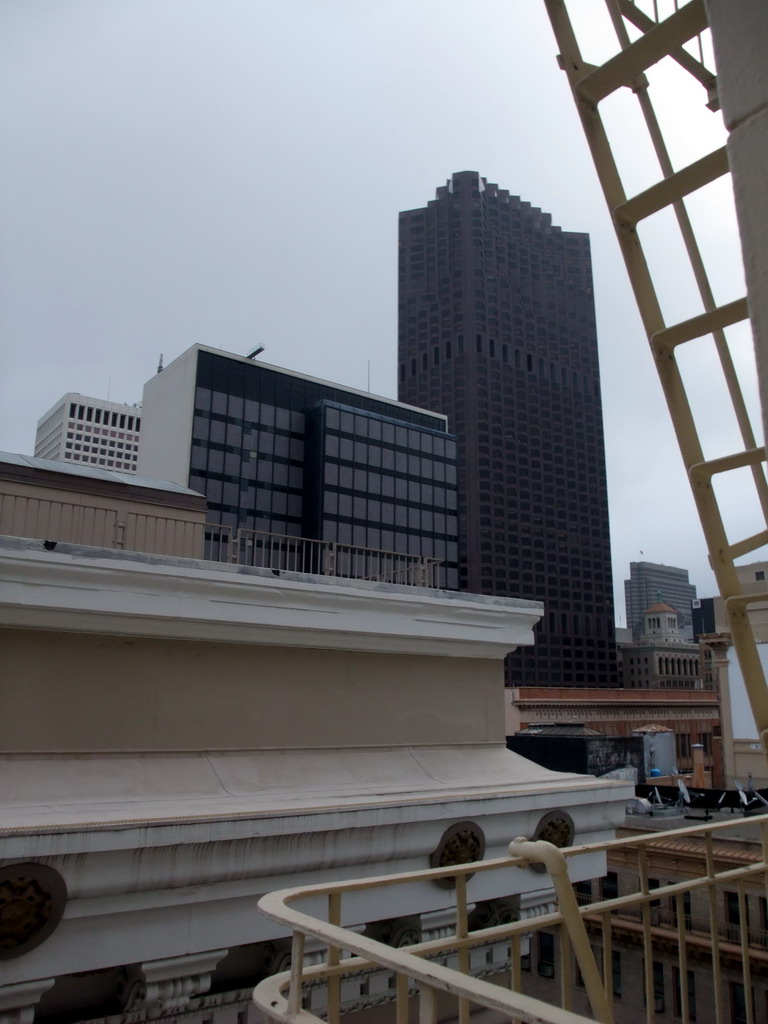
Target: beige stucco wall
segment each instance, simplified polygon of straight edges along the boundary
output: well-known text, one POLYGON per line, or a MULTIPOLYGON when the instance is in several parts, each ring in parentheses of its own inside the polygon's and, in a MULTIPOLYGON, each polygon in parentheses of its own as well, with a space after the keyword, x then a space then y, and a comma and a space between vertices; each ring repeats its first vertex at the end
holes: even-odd
POLYGON ((733 740, 733 778, 727 780, 732 787, 737 779, 746 787, 751 774, 753 785, 757 788, 762 789, 768 786, 768 770, 766 766, 766 756, 761 744, 757 741, 739 740, 733 740))
POLYGON ((707 0, 707 9, 712 32, 718 76, 718 91, 725 124, 730 133, 727 145, 742 246, 750 316, 756 353, 764 426, 768 421, 768 260, 766 256, 766 238, 768 234, 768 205, 765 200, 768 159, 768 61, 765 56, 768 39, 768 4, 763 0, 707 0))
POLYGON ((7 752, 39 751, 168 751, 504 742, 502 662, 495 660, 319 650, 88 635, 48 631, 5 629, 0 636, 4 669, 0 678, 0 748, 7 752))
POLYGON ((79 488, 82 479, 74 476, 72 489, 6 479, 0 480, 0 534, 38 539, 141 551, 180 557, 202 557, 206 514, 203 499, 197 509, 174 504, 172 494, 158 490, 158 502, 137 500, 137 489, 115 487, 109 494, 101 494, 79 488))

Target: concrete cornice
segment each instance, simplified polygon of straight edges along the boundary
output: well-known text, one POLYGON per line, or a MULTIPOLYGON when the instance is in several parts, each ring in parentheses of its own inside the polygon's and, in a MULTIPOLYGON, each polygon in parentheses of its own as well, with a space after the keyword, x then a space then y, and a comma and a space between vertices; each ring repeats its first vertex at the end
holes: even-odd
POLYGON ((0 622, 2 626, 134 636, 331 649, 499 659, 518 646, 533 643, 532 631, 543 610, 538 602, 485 597, 382 584, 283 573, 278 577, 268 571, 138 554, 116 558, 94 549, 44 551, 38 541, 0 545, 0 622))
POLYGON ((583 808, 577 814, 602 820, 606 802, 625 800, 632 788, 626 784, 548 770, 500 746, 463 747, 255 752, 250 754, 165 757, 7 757, 0 766, 9 794, 0 804, 0 858, 10 859, 21 854, 40 856, 290 836, 308 837, 316 832, 398 826, 417 821, 459 819, 469 811, 484 816, 539 810, 544 800, 547 807, 583 808), (162 791, 150 787, 155 778, 162 791))

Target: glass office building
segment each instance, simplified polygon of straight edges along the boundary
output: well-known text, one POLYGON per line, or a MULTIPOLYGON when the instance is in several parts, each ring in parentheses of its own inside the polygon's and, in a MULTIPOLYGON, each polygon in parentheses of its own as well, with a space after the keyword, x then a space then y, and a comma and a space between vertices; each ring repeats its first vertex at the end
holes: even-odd
POLYGON ((456 440, 447 433, 445 416, 201 346, 194 346, 152 379, 145 388, 143 414, 145 442, 140 454, 141 473, 177 480, 207 496, 209 521, 237 532, 246 530, 331 541, 441 560, 440 586, 458 589, 457 485, 456 440))
POLYGON ((446 568, 445 587, 458 588, 456 439, 432 428, 324 400, 308 411, 305 446, 307 532, 320 539, 440 559, 446 568))

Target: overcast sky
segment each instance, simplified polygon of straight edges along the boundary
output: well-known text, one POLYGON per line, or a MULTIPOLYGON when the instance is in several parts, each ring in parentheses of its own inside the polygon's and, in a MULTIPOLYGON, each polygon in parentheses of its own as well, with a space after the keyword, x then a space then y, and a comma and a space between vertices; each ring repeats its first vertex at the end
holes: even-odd
MULTIPOLYGON (((242 354, 263 343, 266 361, 352 386, 373 392, 396 396, 397 211, 424 205, 453 171, 472 169, 545 210, 565 229, 591 233, 600 344, 617 611, 623 624, 623 581, 630 561, 643 559, 688 567, 701 596, 715 592, 701 532, 653 365, 590 158, 541 0, 181 0, 0 0, 0 263, 3 393, 0 408, 0 449, 32 453, 36 420, 67 390, 137 403, 162 351, 166 364, 196 341, 242 354)), ((721 301, 743 294, 740 254, 729 223, 729 196, 714 185, 701 208, 705 249, 722 271, 721 301)), ((668 123, 678 166, 701 154, 722 132, 720 117, 704 109, 705 93, 680 77, 674 95, 693 104, 694 114, 669 111, 668 123)), ((663 220, 648 230, 670 289, 662 296, 671 317, 700 311, 690 291, 678 290, 674 252, 663 220)), ((605 110, 616 124, 631 185, 650 184, 649 163, 638 146, 626 95, 605 110)), ((704 383, 700 408, 710 455, 729 450, 728 424, 712 414, 720 395, 707 361, 692 370, 704 383)), ((743 337, 739 363, 749 383, 750 341, 743 337)), ((743 503, 734 495, 728 511, 739 526, 743 503)), ((608 37, 598 32, 590 57, 597 60, 608 37)), ((580 13, 590 14, 590 0, 578 0, 580 13)))

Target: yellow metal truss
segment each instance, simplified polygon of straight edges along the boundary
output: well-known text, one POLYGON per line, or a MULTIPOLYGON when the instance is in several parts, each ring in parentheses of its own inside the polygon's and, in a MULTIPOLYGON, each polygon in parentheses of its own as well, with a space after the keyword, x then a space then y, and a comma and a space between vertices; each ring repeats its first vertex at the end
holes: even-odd
POLYGON ((584 61, 564 0, 545 0, 560 52, 560 63, 568 78, 623 255, 642 321, 652 350, 700 518, 715 576, 728 613, 730 630, 763 746, 768 752, 768 691, 748 614, 749 604, 768 600, 768 593, 744 594, 733 562, 768 543, 768 490, 765 473, 765 447, 757 444, 724 329, 749 318, 747 297, 717 306, 685 202, 691 193, 729 173, 727 148, 721 147, 675 172, 649 92, 646 71, 664 58, 672 58, 704 87, 709 108, 717 110, 717 76, 683 46, 709 29, 704 0, 691 0, 660 20, 656 1, 652 18, 630 0, 604 0, 617 36, 619 52, 599 67, 584 61), (712 336, 741 436, 741 449, 721 458, 706 461, 675 352, 681 345, 695 345, 712 336), (673 210, 701 300, 702 313, 680 323, 666 324, 636 226, 644 219, 667 208, 673 210), (600 108, 600 102, 624 87, 635 93, 659 166, 659 180, 641 193, 627 197, 600 108), (763 518, 753 535, 734 541, 729 540, 713 486, 713 477, 749 467, 763 518), (641 32, 638 38, 630 39, 630 25, 641 32))

